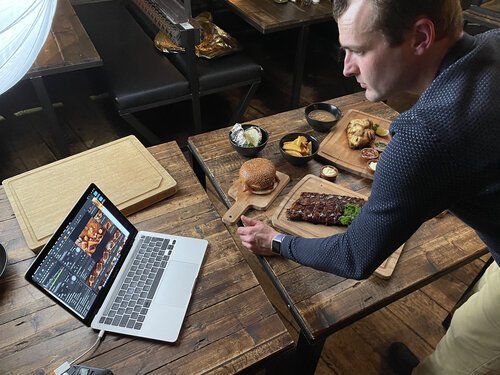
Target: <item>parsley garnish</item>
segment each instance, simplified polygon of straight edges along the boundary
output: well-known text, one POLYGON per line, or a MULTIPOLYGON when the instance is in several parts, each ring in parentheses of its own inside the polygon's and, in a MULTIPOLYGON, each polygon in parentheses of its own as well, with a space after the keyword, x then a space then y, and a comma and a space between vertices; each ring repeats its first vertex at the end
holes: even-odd
POLYGON ((349 203, 344 207, 344 211, 342 215, 341 217, 340 215, 339 222, 343 225, 348 226, 360 212, 362 208, 358 205, 350 203, 349 203))

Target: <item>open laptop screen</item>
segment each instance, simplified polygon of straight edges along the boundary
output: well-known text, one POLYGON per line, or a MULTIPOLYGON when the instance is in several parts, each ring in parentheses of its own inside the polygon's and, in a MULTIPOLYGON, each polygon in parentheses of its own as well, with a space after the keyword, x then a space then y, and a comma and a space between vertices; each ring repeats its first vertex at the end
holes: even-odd
POLYGON ((47 244, 42 250, 26 274, 27 279, 62 304, 67 309, 87 324, 91 321, 95 311, 100 305, 126 254, 137 231, 93 183, 87 190, 47 244))

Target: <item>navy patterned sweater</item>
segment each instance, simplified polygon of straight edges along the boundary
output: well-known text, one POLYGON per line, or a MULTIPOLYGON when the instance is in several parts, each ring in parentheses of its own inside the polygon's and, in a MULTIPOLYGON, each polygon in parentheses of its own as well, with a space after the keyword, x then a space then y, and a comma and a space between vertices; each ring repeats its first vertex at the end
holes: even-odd
POLYGON ((301 264, 349 278, 360 279, 368 277, 391 253, 411 236, 423 222, 448 209, 475 230, 488 247, 496 262, 500 265, 500 28, 473 37, 467 34, 451 49, 443 61, 435 79, 412 108, 393 121, 390 129, 392 140, 380 158, 374 178, 371 195, 361 212, 344 233, 324 238, 308 239, 286 235, 282 243, 282 255, 301 264))

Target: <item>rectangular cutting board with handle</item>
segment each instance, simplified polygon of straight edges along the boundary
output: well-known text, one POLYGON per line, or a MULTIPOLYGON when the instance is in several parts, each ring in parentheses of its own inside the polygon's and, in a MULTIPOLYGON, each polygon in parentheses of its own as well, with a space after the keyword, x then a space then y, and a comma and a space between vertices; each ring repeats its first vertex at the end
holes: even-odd
MULTIPOLYGON (((299 197, 302 192, 312 192, 351 196, 367 199, 366 196, 355 192, 340 185, 325 180, 313 175, 308 174, 299 181, 289 193, 285 196, 272 217, 272 223, 274 227, 287 233, 308 238, 325 237, 344 232, 347 227, 339 226, 329 226, 300 221, 289 221, 286 216, 286 211, 299 197)), ((377 269, 374 274, 381 278, 386 279, 390 278, 393 272, 402 250, 403 246, 401 246, 385 261, 377 269)))
MULTIPOLYGON (((373 179, 373 174, 366 167, 367 160, 362 158, 360 150, 349 148, 346 133, 347 126, 352 119, 362 119, 366 118, 385 129, 389 128, 391 121, 380 117, 356 110, 348 110, 345 114, 339 121, 337 125, 333 128, 321 143, 319 148, 318 155, 323 158, 331 162, 337 166, 352 173, 368 178, 373 179)), ((391 140, 389 135, 385 137, 376 136, 372 143, 380 141, 387 143, 391 140)))
POLYGON ((175 193, 177 189, 177 183, 142 144, 133 136, 129 136, 35 169, 5 180, 2 183, 29 248, 36 252, 43 246, 91 182, 100 187, 115 205, 127 216, 175 193))
POLYGON ((236 200, 231 207, 226 212, 222 218, 223 222, 227 224, 233 224, 237 222, 242 214, 244 214, 247 210, 251 208, 259 210, 266 210, 272 203, 288 183, 291 180, 289 176, 281 172, 277 171, 276 174, 279 180, 274 190, 268 194, 255 194, 249 191, 243 191, 243 187, 239 180, 237 180, 233 183, 228 192, 228 195, 236 200))

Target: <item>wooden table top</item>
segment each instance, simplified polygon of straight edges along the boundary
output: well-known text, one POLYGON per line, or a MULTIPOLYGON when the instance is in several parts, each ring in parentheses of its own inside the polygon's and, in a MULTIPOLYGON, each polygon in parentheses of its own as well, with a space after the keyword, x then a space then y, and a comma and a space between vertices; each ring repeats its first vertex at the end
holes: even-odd
POLYGON ((102 61, 93 44, 76 14, 69 0, 58 0, 57 8, 48 37, 34 64, 27 73, 26 77, 42 76, 63 72, 89 68, 101 65, 102 61))
POLYGON ((483 4, 480 6, 473 6, 463 11, 464 20, 470 23, 476 23, 483 26, 490 28, 500 28, 500 1, 495 0, 483 4))
POLYGON ((279 4, 271 0, 225 0, 226 4, 231 8, 247 22, 260 32, 264 34, 331 20, 333 21, 332 8, 332 3, 328 0, 320 0, 320 4, 301 5, 301 0, 295 2, 289 1, 285 3, 279 4))
MULTIPOLYGON (((285 300, 307 338, 312 341, 332 333, 415 290, 446 273, 463 265, 487 252, 485 245, 479 240, 474 231, 449 213, 440 219, 435 218, 425 223, 408 241, 390 280, 383 280, 375 276, 363 281, 347 279, 312 269, 279 257, 261 258, 262 264, 285 300)), ((266 212, 249 210, 247 214, 269 223, 282 199, 305 174, 318 175, 324 163, 313 160, 303 167, 295 167, 287 163, 279 153, 278 144, 280 138, 288 133, 296 131, 312 133, 321 142, 327 134, 316 132, 309 127, 304 116, 304 108, 289 111, 249 122, 265 128, 270 134, 268 145, 258 156, 272 160, 278 170, 289 175, 292 180, 266 212)), ((188 138, 188 143, 192 152, 217 190, 226 206, 232 205, 233 201, 227 194, 229 187, 238 177, 239 168, 246 159, 235 152, 228 141, 229 127, 188 138)), ((363 92, 327 101, 342 109, 343 113, 350 109, 355 109, 393 120, 398 114, 386 104, 367 102, 363 92)), ((336 183, 363 194, 369 195, 372 181, 341 170, 336 183)), ((234 226, 227 226, 236 242, 241 245, 234 226)))
MULTIPOLYGON (((214 373, 221 374, 235 373, 251 367, 258 367, 267 361, 293 348, 293 341, 252 272, 175 142, 169 142, 148 149, 178 183, 178 192, 173 196, 131 216, 131 220, 138 228, 180 235, 208 239, 209 247, 178 342, 170 344, 107 333, 98 349, 83 363, 96 367, 110 368, 115 374, 134 374, 154 372, 166 372, 176 374, 214 373)), ((2 336, 0 347, 0 373, 29 374, 42 367, 48 372, 66 361, 74 359, 92 345, 97 337, 97 333, 85 326, 26 281, 23 276, 35 255, 27 247, 4 191, 0 185, 0 242, 7 250, 9 261, 6 272, 0 280, 0 329, 2 336)))

